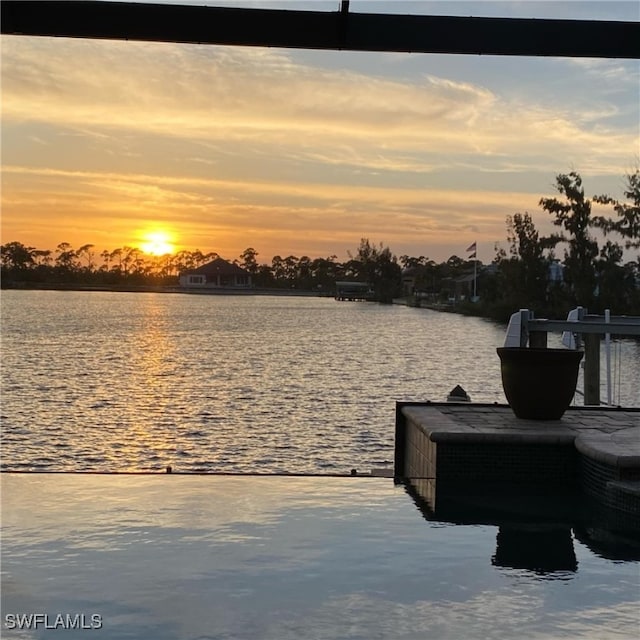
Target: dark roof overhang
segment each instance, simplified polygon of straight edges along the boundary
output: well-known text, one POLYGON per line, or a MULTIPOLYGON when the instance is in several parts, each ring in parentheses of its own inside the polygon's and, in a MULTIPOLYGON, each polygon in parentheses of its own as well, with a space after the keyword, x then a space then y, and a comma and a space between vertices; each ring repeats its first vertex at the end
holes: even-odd
POLYGON ((384 51, 515 56, 555 56, 640 59, 640 22, 472 17, 350 13, 347 2, 343 2, 341 11, 331 12, 215 7, 129 2, 107 2, 91 0, 4 0, 0 5, 2 14, 0 25, 2 34, 122 40, 362 51, 384 51))

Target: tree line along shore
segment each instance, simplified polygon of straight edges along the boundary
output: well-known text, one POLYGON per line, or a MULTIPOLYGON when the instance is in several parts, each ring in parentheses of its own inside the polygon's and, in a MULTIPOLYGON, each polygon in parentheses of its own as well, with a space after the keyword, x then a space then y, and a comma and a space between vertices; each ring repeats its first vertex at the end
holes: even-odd
MULTIPOLYGON (((339 280, 369 283, 374 301, 388 303, 398 298, 504 321, 515 310, 526 307, 534 310, 539 317, 564 317, 569 309, 579 305, 600 313, 608 308, 617 314, 640 315, 640 169, 625 177, 624 202, 605 195, 586 198, 581 177, 577 172, 557 175, 556 180, 557 197, 540 199, 540 204, 559 231, 545 237, 540 235, 529 213, 515 213, 506 218, 507 249, 496 247, 494 259, 487 265, 475 259, 475 253, 467 257, 452 256, 439 264, 425 256, 394 255, 389 247, 363 238, 348 260, 340 262, 335 255, 324 257, 274 256, 269 263, 260 263, 258 251, 250 246, 233 262, 251 274, 252 287, 257 291, 311 292, 317 295, 332 295, 339 280), (610 215, 594 215, 592 203, 602 205, 610 215)), ((138 248, 126 246, 98 254, 91 243, 75 249, 67 242, 59 243, 55 250, 40 250, 15 240, 0 246, 2 288, 67 288, 131 290, 171 290, 178 286, 178 274, 195 269, 219 257, 217 253, 185 250, 161 256, 147 255, 138 248)))

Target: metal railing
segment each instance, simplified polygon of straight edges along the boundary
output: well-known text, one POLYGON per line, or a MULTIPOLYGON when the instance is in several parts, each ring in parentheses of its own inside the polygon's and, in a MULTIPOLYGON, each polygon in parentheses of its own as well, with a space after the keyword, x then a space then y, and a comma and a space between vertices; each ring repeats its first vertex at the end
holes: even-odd
POLYGON ((566 320, 536 319, 532 311, 525 309, 520 309, 520 347, 528 346, 542 348, 547 347, 547 333, 552 332, 568 332, 573 335, 576 348, 584 348, 584 405, 600 405, 600 347, 602 338, 608 339, 611 335, 622 336, 640 336, 640 316, 611 316, 608 312, 603 315, 588 314, 587 309, 579 307, 575 311, 576 319, 566 320))

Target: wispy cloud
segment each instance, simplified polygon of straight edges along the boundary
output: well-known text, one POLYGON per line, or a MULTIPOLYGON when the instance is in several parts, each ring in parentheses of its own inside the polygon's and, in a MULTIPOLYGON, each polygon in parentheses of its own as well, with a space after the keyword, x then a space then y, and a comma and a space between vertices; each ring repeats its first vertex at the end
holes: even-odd
POLYGON ((614 160, 633 152, 629 132, 606 126, 612 107, 580 110, 569 104, 530 104, 503 97, 479 85, 426 75, 416 81, 396 80, 347 70, 323 69, 295 63, 289 54, 267 50, 130 43, 59 42, 12 39, 3 51, 4 118, 9 121, 45 120, 98 135, 115 135, 124 130, 196 140, 248 145, 255 143, 279 145, 295 155, 320 154, 329 162, 348 162, 352 154, 360 165, 391 170, 428 170, 429 159, 440 153, 477 153, 480 166, 483 154, 525 155, 547 149, 547 153, 588 156, 597 148, 599 156, 614 160), (599 130, 583 128, 580 123, 600 121, 599 130))
MULTIPOLYGON (((423 71, 415 74, 416 58, 400 57, 394 72, 335 65, 335 57, 302 58, 283 50, 4 37, 2 41, 3 121, 3 233, 19 239, 38 228, 50 233, 53 215, 61 226, 60 235, 83 234, 84 241, 114 244, 135 225, 151 219, 178 227, 186 246, 235 251, 264 242, 264 251, 286 251, 281 243, 324 254, 351 248, 360 236, 372 236, 408 247, 430 243, 443 255, 471 231, 486 243, 504 237, 504 216, 517 211, 534 209, 556 173, 576 167, 585 174, 620 177, 637 155, 638 127, 619 118, 639 108, 600 97, 587 99, 579 92, 537 97, 474 78, 423 71)), ((607 87, 614 87, 614 67, 583 64, 582 74, 608 72, 607 87)))

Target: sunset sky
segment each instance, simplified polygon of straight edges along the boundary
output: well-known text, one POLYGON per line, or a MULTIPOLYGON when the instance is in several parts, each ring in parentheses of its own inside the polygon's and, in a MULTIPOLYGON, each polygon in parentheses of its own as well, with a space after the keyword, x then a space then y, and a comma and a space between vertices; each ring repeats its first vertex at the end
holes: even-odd
MULTIPOLYGON (((67 241, 75 248, 91 242, 97 251, 142 245, 148 232, 166 232, 176 249, 215 251, 231 261, 250 245, 258 251, 258 262, 270 262, 273 255, 347 256, 363 237, 389 245, 394 254, 425 255, 437 261, 464 254, 467 246, 477 240, 480 260, 491 262, 496 241, 506 247, 505 216, 528 210, 543 233, 551 230, 549 216, 538 207, 540 197, 552 195, 555 174, 575 170, 582 174, 588 196, 605 192, 621 198, 625 175, 635 169, 640 159, 640 61, 387 53, 358 53, 2 36, 2 243, 16 240, 43 250, 67 241)), ((369 2, 352 0, 351 11, 476 16, 640 20, 639 2, 369 2)), ((210 2, 206 4, 336 11, 340 2, 210 2)))

